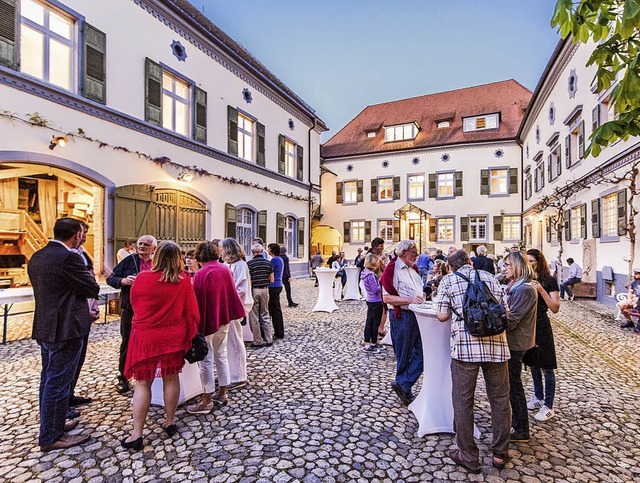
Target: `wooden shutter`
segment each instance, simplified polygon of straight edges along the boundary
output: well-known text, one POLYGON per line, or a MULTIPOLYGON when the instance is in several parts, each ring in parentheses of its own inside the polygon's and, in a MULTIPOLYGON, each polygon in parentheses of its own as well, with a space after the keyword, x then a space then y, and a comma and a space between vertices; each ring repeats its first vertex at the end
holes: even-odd
POLYGON ((336 204, 342 204, 343 202, 343 182, 336 182, 336 204))
POLYGON ((395 218, 392 222, 393 231, 392 238, 393 242, 396 243, 400 241, 400 220, 395 218))
POLYGON ((283 135, 279 135, 278 140, 278 172, 284 175, 285 171, 285 138, 283 135))
POLYGON ((501 216, 493 216, 493 235, 494 241, 502 241, 503 239, 503 217, 501 216))
POLYGON ((297 145, 296 149, 297 159, 297 180, 302 181, 303 181, 304 173, 304 151, 302 146, 298 145, 297 145))
POLYGON ((598 104, 592 111, 592 131, 595 131, 600 125, 600 105, 598 104))
POLYGON ((371 178, 371 201, 373 202, 377 202, 378 200, 378 180, 377 178, 373 178, 372 180, 371 178))
POLYGON ((541 170, 540 183, 540 188, 543 188, 545 185, 544 169, 544 165, 542 162, 540 165, 541 170))
POLYGON ((228 108, 228 114, 227 118, 228 122, 228 153, 232 155, 238 155, 238 111, 233 107, 229 105, 228 108))
POLYGON ((350 243, 350 222, 346 221, 344 222, 343 223, 343 237, 344 243, 350 243))
POLYGON ((400 199, 400 176, 394 176, 393 179, 393 199, 396 200, 400 199))
POLYGON ((571 158, 571 135, 567 135, 565 139, 565 165, 568 170, 571 166, 572 159, 571 158))
POLYGON ((547 164, 547 173, 548 181, 551 182, 553 178, 552 177, 553 170, 552 169, 552 155, 550 154, 548 155, 547 164))
POLYGON ((456 171, 454 174, 454 196, 462 196, 463 194, 463 172, 461 171, 456 171))
POLYGON ((518 192, 518 187, 519 183, 518 176, 518 168, 510 167, 512 168, 508 168, 509 182, 509 193, 512 194, 517 194, 518 192))
POLYGON ((84 97, 106 105, 106 34, 85 22, 82 28, 82 49, 83 54, 82 59, 82 93, 84 97))
POLYGON ((225 207, 225 222, 226 232, 225 237, 236 238, 237 234, 237 229, 236 231, 237 223, 237 211, 236 207, 226 202, 225 207))
POLYGON ((303 217, 298 219, 298 249, 297 258, 304 258, 305 249, 304 251, 306 238, 305 235, 305 218, 303 217))
POLYGON ((460 237, 461 241, 468 241, 469 239, 469 217, 461 217, 460 220, 460 224, 461 232, 460 237))
POLYGON ((481 172, 481 195, 489 195, 490 193, 489 181, 490 179, 490 171, 487 169, 482 169, 481 172))
POLYGON ((194 112, 194 140, 203 143, 207 143, 207 92, 196 86, 194 90, 194 103, 195 107, 194 112))
POLYGON ((0 64, 15 70, 18 70, 18 50, 16 45, 17 37, 17 33, 19 29, 19 22, 16 5, 16 0, 0 0, 0 64))
POLYGON ((618 229, 618 236, 626 235, 627 231, 627 197, 626 188, 617 193, 617 207, 618 229))
POLYGON ((145 70, 145 120, 150 123, 160 126, 162 125, 162 67, 157 63, 146 57, 145 70))
POLYGON ((372 238, 371 231, 371 221, 365 221, 364 241, 366 243, 370 243, 372 238))
POLYGON ((556 161, 556 177, 560 176, 562 172, 562 165, 561 154, 562 150, 560 144, 556 149, 557 156, 556 161))
POLYGON ((437 196, 437 175, 434 173, 428 175, 428 189, 429 193, 428 194, 429 198, 436 198, 437 196))
POLYGON ((587 235, 586 220, 586 204, 582 204, 581 207, 580 229, 580 236, 582 239, 586 239, 587 235))
POLYGON ((429 218, 429 231, 428 235, 430 243, 431 242, 436 242, 437 240, 437 220, 434 218, 429 218))
POLYGON ((564 222, 565 240, 569 242, 572 238, 571 227, 571 214, 570 210, 564 210, 564 222))
POLYGON ((578 159, 582 159, 584 156, 585 144, 584 121, 583 119, 579 124, 578 129, 578 159))
POLYGON ((598 238, 601 236, 600 219, 600 199, 598 198, 591 201, 591 214, 592 236, 594 238, 598 238))
POLYGON ((284 215, 280 213, 276 213, 276 243, 280 244, 281 246, 284 242, 284 233, 285 221, 285 217, 284 215))
POLYGON ((357 202, 363 202, 363 180, 358 180, 356 181, 357 193, 357 202))
POLYGON ((266 132, 265 127, 263 124, 256 122, 257 142, 257 147, 256 164, 264 167, 266 158, 265 154, 266 150, 266 143, 265 138, 266 132))
POLYGON ((156 236, 157 232, 156 227, 156 220, 155 187, 151 185, 127 185, 116 187, 114 195, 114 238, 116 246, 121 246, 129 238, 138 238, 143 235, 149 235, 156 236))
POLYGON ((257 219, 257 236, 264 241, 268 240, 267 239, 267 210, 262 210, 258 212, 257 219))
POLYGON ((546 235, 547 243, 551 243, 552 241, 552 220, 551 216, 550 216, 546 218, 547 222, 547 226, 546 235))

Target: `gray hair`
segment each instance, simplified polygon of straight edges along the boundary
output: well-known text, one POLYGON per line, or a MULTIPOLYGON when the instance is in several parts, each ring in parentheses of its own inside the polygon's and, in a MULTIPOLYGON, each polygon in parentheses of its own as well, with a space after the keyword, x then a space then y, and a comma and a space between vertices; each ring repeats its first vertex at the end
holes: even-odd
POLYGON ((477 247, 476 251, 478 255, 485 255, 487 251, 487 250, 486 246, 482 245, 478 247, 477 247))
POLYGON ((262 254, 264 249, 263 245, 262 245, 258 243, 254 243, 251 248, 252 255, 253 254, 262 254))
POLYGON ((416 246, 415 242, 411 240, 401 240, 396 246, 395 251, 398 257, 402 256, 403 254, 416 246))
POLYGON ((142 239, 148 239, 151 241, 151 245, 153 246, 157 246, 158 244, 157 239, 151 235, 142 235, 138 240, 139 243, 142 239))

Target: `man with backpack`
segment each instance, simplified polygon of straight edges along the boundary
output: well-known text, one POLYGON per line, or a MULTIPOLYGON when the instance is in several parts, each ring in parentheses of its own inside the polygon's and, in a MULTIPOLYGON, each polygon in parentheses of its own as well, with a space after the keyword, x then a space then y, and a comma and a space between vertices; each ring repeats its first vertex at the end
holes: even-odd
POLYGON ((502 469, 507 461, 511 424, 511 411, 509 397, 508 361, 510 357, 505 330, 506 321, 502 289, 494 277, 486 271, 473 269, 467 251, 457 250, 447 258, 452 272, 444 277, 440 283, 435 303, 438 321, 444 322, 451 318, 451 355, 452 393, 457 450, 451 450, 448 456, 456 463, 472 473, 480 473, 479 451, 474 439, 474 396, 479 370, 482 369, 491 410, 493 440, 491 446, 493 455, 492 462, 494 467, 502 469), (473 291, 477 301, 470 301, 473 291))

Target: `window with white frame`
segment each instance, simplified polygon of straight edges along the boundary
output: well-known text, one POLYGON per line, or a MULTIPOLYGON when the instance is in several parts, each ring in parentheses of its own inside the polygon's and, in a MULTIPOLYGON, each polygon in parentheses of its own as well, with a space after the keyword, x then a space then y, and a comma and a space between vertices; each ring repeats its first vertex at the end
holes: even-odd
POLYGON ((525 175, 523 185, 524 183, 524 197, 528 200, 532 195, 532 179, 531 168, 530 166, 525 169, 525 175))
POLYGON ((357 181, 347 181, 343 183, 343 204, 353 204, 357 203, 357 181))
POLYGON ((437 128, 439 129, 446 128, 450 127, 450 121, 441 121, 437 123, 437 128))
POLYGON ((189 108, 190 88, 188 84, 165 70, 163 73, 163 95, 162 108, 163 126, 164 128, 186 136, 189 128, 189 108))
POLYGON ((238 156, 248 161, 254 161, 254 121, 241 113, 238 113, 238 156))
POLYGON ((401 125, 393 126, 389 126, 384 128, 385 132, 385 142, 390 142, 406 140, 414 139, 417 135, 418 131, 418 126, 414 123, 410 123, 401 125))
POLYGON ((237 210, 236 235, 237 241, 247 254, 251 252, 251 247, 252 241, 255 237, 255 228, 256 216, 254 211, 246 208, 242 208, 237 210))
POLYGON ((520 216, 503 216, 502 221, 503 237, 503 241, 516 241, 521 239, 521 231, 520 216))
POLYGON ((389 243, 393 241, 393 219, 384 219, 382 220, 378 220, 377 236, 384 240, 384 241, 389 243))
POLYGON ((585 215, 584 211, 585 207, 584 205, 580 205, 571 209, 570 219, 571 227, 571 235, 572 239, 577 239, 581 238, 581 226, 582 220, 585 215))
POLYGON ((490 194, 494 195, 497 194, 509 194, 508 172, 508 168, 499 168, 495 169, 490 169, 490 194))
POLYGON ((499 126, 499 114, 497 113, 485 115, 470 117, 463 118, 463 132, 469 132, 492 129, 497 129, 499 126))
POLYGON ((533 161, 537 163, 534 174, 534 186, 536 192, 541 191, 545 184, 544 171, 544 164, 542 160, 542 156, 541 156, 533 161))
POLYGON ((612 193, 601 198, 602 220, 602 231, 601 235, 604 237, 609 236, 618 236, 617 193, 612 193))
POLYGON ((443 173, 437 173, 437 198, 449 197, 453 197, 454 193, 454 172, 447 172, 443 173))
POLYGON ((350 243, 364 243, 365 237, 365 220, 358 220, 356 221, 351 221, 350 228, 351 230, 350 243))
POLYGON ((297 173, 296 147, 296 144, 285 138, 284 147, 285 175, 292 177, 296 177, 297 173))
POLYGON ((378 201, 387 200, 393 200, 393 177, 386 178, 378 178, 378 201))
POLYGON ((437 241, 454 241, 453 231, 454 227, 454 220, 452 217, 448 218, 437 218, 437 241))
POLYGON ((424 174, 420 174, 416 175, 408 175, 408 199, 413 200, 420 200, 424 199, 425 193, 425 178, 424 174))
POLYGON ((486 228, 486 217, 482 216, 480 217, 469 217, 469 235, 470 241, 482 241, 486 240, 487 235, 486 228))
POLYGON ((550 180, 554 180, 559 177, 562 171, 561 154, 561 148, 560 144, 556 144, 552 149, 549 155, 549 165, 548 167, 549 171, 548 175, 550 180))
POLYGON ((72 90, 72 80, 74 76, 74 52, 75 24, 74 20, 51 8, 47 5, 33 0, 22 0, 20 8, 21 13, 20 26, 20 68, 22 72, 67 90, 72 90))
POLYGON ((287 251, 288 256, 296 256, 297 243, 296 239, 297 227, 297 220, 291 216, 285 217, 284 230, 284 237, 283 244, 287 251))

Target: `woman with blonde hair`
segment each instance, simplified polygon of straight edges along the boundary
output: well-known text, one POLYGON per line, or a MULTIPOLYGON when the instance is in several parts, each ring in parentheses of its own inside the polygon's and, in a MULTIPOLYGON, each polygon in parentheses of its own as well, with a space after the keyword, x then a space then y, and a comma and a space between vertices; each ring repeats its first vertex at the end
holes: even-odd
POLYGON ((368 352, 372 352, 385 349, 383 346, 377 343, 378 335, 378 329, 382 316, 383 305, 382 298, 382 290, 379 273, 380 261, 378 256, 371 253, 365 256, 364 263, 364 270, 362 271, 361 278, 365 289, 367 309, 367 313, 364 332, 364 337, 365 345, 364 350, 368 352))
POLYGON ((133 433, 121 441, 123 447, 140 451, 143 445, 142 434, 151 399, 151 385, 155 377, 162 377, 166 418, 163 428, 167 436, 173 436, 177 431, 175 417, 180 391, 179 373, 184 365, 184 353, 190 349, 192 340, 197 331, 200 318, 196 299, 191 280, 184 272, 180 249, 174 242, 164 241, 157 246, 151 271, 140 272, 132 286, 130 298, 134 313, 126 360, 125 373, 126 378, 135 377, 136 383, 133 398, 133 433))

